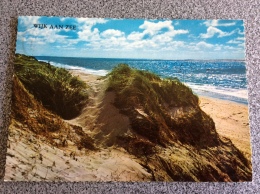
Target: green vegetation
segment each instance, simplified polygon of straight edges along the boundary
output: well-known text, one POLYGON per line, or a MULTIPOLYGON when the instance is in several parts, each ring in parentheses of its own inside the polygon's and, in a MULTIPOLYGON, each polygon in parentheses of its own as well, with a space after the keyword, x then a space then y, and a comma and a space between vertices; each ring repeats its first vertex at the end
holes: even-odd
POLYGON ((35 58, 17 54, 14 62, 15 74, 13 79, 12 98, 12 124, 19 129, 22 125, 24 130, 28 130, 45 137, 48 142, 53 145, 59 147, 65 147, 68 145, 67 141, 69 140, 75 143, 78 148, 95 149, 93 142, 93 139, 83 132, 81 127, 72 125, 65 122, 62 118, 67 119, 73 118, 79 114, 84 105, 87 101, 88 97, 86 90, 87 87, 85 83, 77 78, 72 76, 69 72, 64 69, 54 67, 47 63, 37 61, 35 58))
POLYGON ((116 93, 115 106, 130 118, 131 123, 133 130, 144 137, 145 137, 153 143, 157 143, 164 145, 177 139, 184 143, 201 147, 206 146, 214 146, 218 144, 218 135, 215 129, 215 125, 212 119, 200 109, 198 97, 193 94, 192 90, 177 79, 162 79, 158 76, 149 72, 132 69, 125 64, 119 64, 109 75, 109 82, 108 91, 113 91, 116 93))
POLYGON ((59 68, 52 66, 48 63, 38 61, 33 57, 22 55, 17 53, 14 62, 14 67, 15 73, 24 86, 36 99, 42 103, 45 108, 52 111, 60 116, 65 119, 71 119, 77 116, 88 100, 88 96, 86 90, 87 86, 84 82, 73 76, 65 69, 59 68))
POLYGON ((61 128, 67 128, 64 124, 61 118, 43 108, 42 105, 37 102, 33 97, 25 88, 16 76, 15 75, 13 79, 12 96, 12 118, 16 121, 21 123, 25 123, 28 129, 33 132, 39 134, 46 134, 46 132, 55 132, 59 130, 61 128))
POLYGON ((65 147, 68 145, 67 141, 69 140, 75 144, 80 149, 84 148, 93 150, 95 148, 93 139, 89 137, 86 133, 84 133, 81 127, 73 125, 67 123, 57 115, 43 107, 43 105, 36 100, 32 94, 30 94, 15 75, 13 79, 12 96, 12 111, 11 115, 12 121, 9 130, 11 131, 17 128, 27 132, 31 131, 36 134, 45 138, 46 141, 53 145, 57 147, 65 147))

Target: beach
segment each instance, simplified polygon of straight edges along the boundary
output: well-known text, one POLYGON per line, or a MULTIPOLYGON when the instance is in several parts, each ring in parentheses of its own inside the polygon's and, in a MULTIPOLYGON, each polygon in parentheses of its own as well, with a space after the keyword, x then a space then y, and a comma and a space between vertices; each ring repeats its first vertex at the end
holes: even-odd
POLYGON ((114 181, 147 181, 151 180, 151 175, 140 165, 138 160, 133 156, 129 155, 125 150, 118 148, 119 149, 111 148, 102 148, 97 151, 81 151, 74 147, 73 142, 69 142, 68 149, 61 149, 48 144, 45 138, 42 138, 28 131, 22 130, 13 125, 10 129, 5 174, 4 180, 8 181, 12 180, 19 181, 42 181, 46 180, 59 181, 105 181, 109 180, 114 181), (72 157, 71 153, 74 153, 72 157))
POLYGON ((243 152, 248 160, 251 161, 251 155, 250 136, 249 119, 248 106, 243 104, 212 98, 200 96, 200 106, 202 110, 212 117, 215 123, 216 129, 219 134, 228 138, 231 139, 232 143, 241 151, 243 152))

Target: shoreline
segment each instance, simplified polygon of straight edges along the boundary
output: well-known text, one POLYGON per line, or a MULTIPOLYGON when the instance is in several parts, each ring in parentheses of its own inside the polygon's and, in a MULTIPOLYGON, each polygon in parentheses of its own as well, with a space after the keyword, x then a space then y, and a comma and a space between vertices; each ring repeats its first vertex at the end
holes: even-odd
POLYGON ((248 106, 248 100, 247 98, 243 98, 239 97, 226 94, 219 93, 210 91, 207 91, 195 89, 189 86, 197 96, 200 96, 208 98, 217 99, 223 101, 227 101, 231 103, 234 103, 242 105, 248 106))
POLYGON ((212 100, 220 101, 220 103, 228 103, 240 106, 247 108, 248 108, 248 105, 240 102, 236 102, 231 100, 223 99, 222 99, 215 97, 204 95, 197 95, 201 101, 201 99, 204 99, 210 100, 214 101, 212 100))

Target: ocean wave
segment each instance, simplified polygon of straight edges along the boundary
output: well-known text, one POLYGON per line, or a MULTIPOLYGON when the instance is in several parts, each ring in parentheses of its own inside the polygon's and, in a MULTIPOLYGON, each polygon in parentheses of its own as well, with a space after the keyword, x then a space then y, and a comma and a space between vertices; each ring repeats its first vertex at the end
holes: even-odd
POLYGON ((193 83, 184 83, 194 90, 194 92, 199 94, 211 96, 212 97, 235 101, 238 102, 247 103, 248 97, 248 93, 247 89, 243 88, 241 89, 227 88, 209 85, 197 85, 193 83))
POLYGON ((73 66, 69 65, 55 62, 50 61, 40 60, 44 62, 48 62, 52 65, 57 67, 64 68, 70 70, 79 70, 85 73, 90 74, 96 75, 103 76, 107 75, 109 72, 108 70, 98 70, 83 68, 85 67, 73 66))

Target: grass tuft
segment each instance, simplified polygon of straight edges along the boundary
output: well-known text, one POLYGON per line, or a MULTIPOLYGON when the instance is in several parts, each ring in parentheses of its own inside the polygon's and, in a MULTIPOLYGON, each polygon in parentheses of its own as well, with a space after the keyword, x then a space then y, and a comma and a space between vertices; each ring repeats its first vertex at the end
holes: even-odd
POLYGON ((191 89, 181 82, 176 78, 163 79, 156 75, 147 71, 143 71, 135 69, 131 69, 127 64, 118 64, 109 75, 109 83, 108 90, 116 92, 115 106, 130 118, 131 123, 133 130, 154 143, 165 145, 174 139, 179 139, 181 142, 201 147, 218 144, 218 136, 215 129, 215 125, 212 119, 200 109, 198 97, 194 94, 191 89), (174 109, 176 113, 174 115, 174 109))
POLYGON ((24 86, 36 99, 42 103, 44 107, 60 116, 65 119, 71 119, 77 116, 80 112, 83 107, 87 102, 88 98, 88 95, 86 90, 88 86, 84 82, 73 76, 66 70, 62 68, 55 67, 47 63, 38 61, 33 57, 22 55, 17 53, 14 62, 14 67, 15 73, 24 86))

